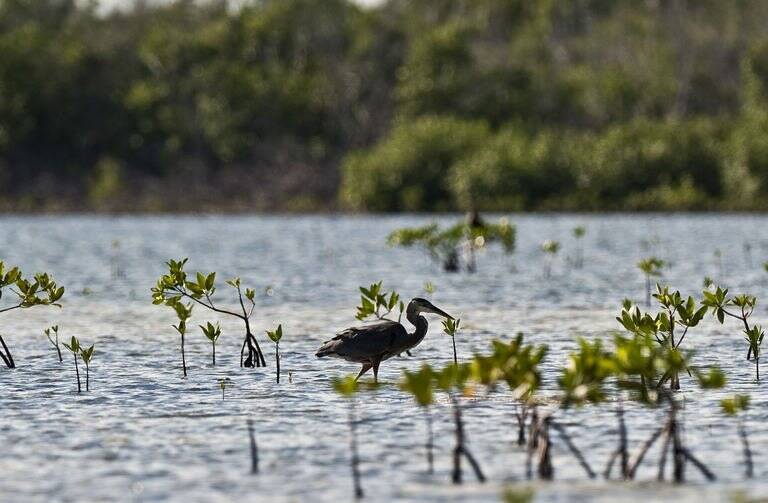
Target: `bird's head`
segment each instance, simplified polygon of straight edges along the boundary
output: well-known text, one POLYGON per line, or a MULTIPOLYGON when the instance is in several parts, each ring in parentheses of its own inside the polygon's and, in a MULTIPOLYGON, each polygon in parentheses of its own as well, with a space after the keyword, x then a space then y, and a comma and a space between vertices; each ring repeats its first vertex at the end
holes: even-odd
POLYGON ((425 299, 421 298, 414 298, 409 302, 407 309, 408 313, 413 313, 417 315, 421 313, 432 313, 453 320, 454 318, 442 310, 433 305, 432 303, 425 299))

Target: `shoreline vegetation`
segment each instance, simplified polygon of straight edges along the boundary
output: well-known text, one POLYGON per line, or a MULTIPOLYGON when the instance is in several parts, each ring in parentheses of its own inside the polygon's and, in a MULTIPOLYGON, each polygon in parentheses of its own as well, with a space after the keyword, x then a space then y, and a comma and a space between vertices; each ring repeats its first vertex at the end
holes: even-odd
POLYGON ((7 0, 0 7, 0 212, 315 212, 744 211, 768 211, 768 27, 766 2, 506 1, 389 0, 366 8, 347 0, 252 0, 233 5, 224 0, 135 3, 132 9, 105 12, 95 3, 70 0, 7 0))

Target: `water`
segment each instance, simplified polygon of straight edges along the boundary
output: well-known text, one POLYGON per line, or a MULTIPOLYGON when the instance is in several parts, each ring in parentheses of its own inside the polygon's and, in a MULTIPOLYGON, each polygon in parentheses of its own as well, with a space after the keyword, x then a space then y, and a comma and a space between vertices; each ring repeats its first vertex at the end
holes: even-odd
MULTIPOLYGON (((418 250, 387 249, 383 238, 395 227, 429 222, 427 217, 0 217, 0 258, 27 271, 48 270, 67 289, 63 309, 39 308, 0 315, 0 330, 17 358, 17 370, 0 369, 0 436, 4 450, 0 463, 0 501, 351 501, 346 401, 330 392, 330 379, 359 370, 343 361, 314 359, 314 349, 337 330, 353 325, 358 286, 381 279, 407 297, 422 296, 425 281, 436 284, 433 302, 464 321, 458 344, 460 358, 483 350, 492 338, 507 339, 522 330, 530 341, 551 345, 545 368, 544 395, 555 394, 557 373, 579 337, 606 337, 619 327, 614 319, 623 298, 644 299, 644 283, 634 263, 653 254, 673 263, 663 278, 685 293, 698 294, 706 274, 736 290, 768 298, 768 277, 761 265, 768 257, 768 218, 760 216, 510 216, 518 228, 518 249, 513 258, 491 249, 481 255, 477 274, 447 274, 418 250), (254 323, 270 365, 267 369, 239 369, 240 325, 196 309, 187 345, 189 377, 182 380, 178 338, 170 324, 176 321, 170 309, 151 305, 148 293, 169 258, 190 257, 189 270, 216 270, 221 285, 216 297, 223 305, 233 300, 224 279, 238 275, 258 292, 254 323), (96 343, 90 393, 76 394, 72 357, 59 364, 41 330, 58 323, 63 340, 75 334, 86 344, 96 343), (283 323, 283 383, 274 383, 273 348, 261 331, 283 323), (217 367, 210 366, 210 346, 195 325, 220 319, 224 331, 217 349, 217 367), (251 476, 246 418, 255 420, 263 473, 251 476), (577 245, 570 232, 575 225, 586 225, 584 269, 572 270, 567 264, 577 245), (546 239, 559 239, 563 245, 549 279, 543 278, 544 259, 538 247, 546 239), (216 381, 227 376, 234 382, 223 401, 216 381)), ((704 393, 683 378, 685 437, 690 447, 718 476, 717 483, 706 483, 690 465, 687 472, 690 483, 680 488, 654 482, 658 448, 651 450, 635 484, 588 480, 555 436, 556 483, 532 485, 538 501, 628 501, 645 500, 712 501, 767 494, 768 394, 753 382, 753 367, 743 359, 747 348, 734 322, 721 326, 708 320, 692 332, 684 345, 698 350, 695 364, 719 364, 730 376, 726 390, 704 393), (724 419, 717 406, 718 399, 736 392, 752 393, 753 403, 748 416, 755 459, 755 479, 746 483, 735 422, 724 419)), ((475 484, 469 471, 463 488, 450 486, 451 415, 444 401, 435 408, 437 474, 425 475, 423 416, 409 398, 390 385, 362 398, 359 405, 363 484, 369 501, 499 501, 504 487, 524 488, 524 453, 514 445, 515 422, 509 397, 502 392, 467 403, 466 418, 469 444, 489 477, 489 484, 475 484)), ((557 414, 596 471, 601 472, 616 441, 614 416, 610 404, 557 414)), ((441 366, 451 360, 450 342, 433 319, 429 334, 412 356, 383 363, 380 380, 394 385, 402 368, 416 369, 424 360, 441 366)), ((631 407, 627 414, 631 446, 635 450, 661 419, 663 412, 631 407)), ((764 302, 756 309, 756 319, 766 321, 764 302)))

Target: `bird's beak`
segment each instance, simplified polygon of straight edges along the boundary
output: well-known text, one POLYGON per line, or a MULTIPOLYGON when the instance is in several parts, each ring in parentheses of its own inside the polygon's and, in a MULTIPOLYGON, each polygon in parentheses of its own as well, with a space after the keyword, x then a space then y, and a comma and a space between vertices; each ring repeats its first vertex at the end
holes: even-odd
POLYGON ((430 312, 441 316, 448 319, 453 320, 454 318, 450 315, 442 310, 431 304, 428 307, 428 312, 430 312))

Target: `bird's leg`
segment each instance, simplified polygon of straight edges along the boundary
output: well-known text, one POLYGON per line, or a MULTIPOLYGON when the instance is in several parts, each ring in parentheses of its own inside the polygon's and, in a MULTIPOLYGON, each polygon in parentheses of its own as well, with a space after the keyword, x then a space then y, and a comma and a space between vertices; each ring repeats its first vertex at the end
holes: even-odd
POLYGON ((369 370, 373 367, 372 366, 371 364, 363 364, 361 371, 359 373, 355 379, 356 381, 369 370))
POLYGON ((374 360, 373 366, 374 378, 374 382, 377 383, 378 379, 377 380, 379 366, 381 362, 381 358, 374 360))

